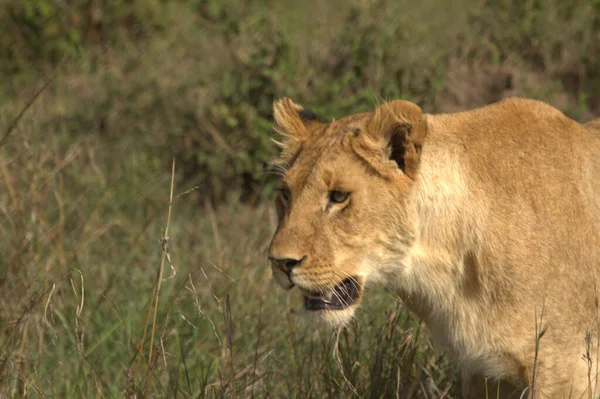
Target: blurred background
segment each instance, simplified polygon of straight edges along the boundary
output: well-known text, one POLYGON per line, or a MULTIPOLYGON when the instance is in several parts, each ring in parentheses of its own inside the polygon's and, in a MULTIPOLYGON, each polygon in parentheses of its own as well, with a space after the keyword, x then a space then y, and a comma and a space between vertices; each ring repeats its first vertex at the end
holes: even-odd
POLYGON ((277 154, 271 127, 272 100, 286 95, 311 109, 324 120, 371 109, 378 101, 401 98, 416 102, 427 112, 453 112, 487 104, 511 95, 542 99, 582 123, 600 114, 600 0, 473 0, 443 1, 373 0, 253 1, 231 0, 5 0, 0 3, 0 329, 0 397, 331 397, 456 397, 460 391, 455 368, 430 346, 417 320, 405 310, 392 293, 371 289, 363 309, 349 329, 338 333, 310 328, 296 315, 297 298, 273 286, 265 252, 276 222, 270 203, 276 178, 267 167, 277 154))

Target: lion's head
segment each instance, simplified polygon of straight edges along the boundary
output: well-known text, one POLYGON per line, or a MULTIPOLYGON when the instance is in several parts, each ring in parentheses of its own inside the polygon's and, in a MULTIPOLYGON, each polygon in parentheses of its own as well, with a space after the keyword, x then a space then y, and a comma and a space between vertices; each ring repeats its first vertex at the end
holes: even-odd
POLYGON ((329 123, 321 123, 313 113, 288 99, 282 99, 274 104, 275 129, 282 135, 281 143, 282 153, 279 161, 282 177, 276 204, 279 224, 271 243, 269 252, 274 278, 285 289, 299 288, 303 295, 306 314, 331 325, 343 324, 350 320, 362 298, 363 288, 367 282, 386 279, 386 275, 400 265, 402 256, 410 248, 415 227, 412 221, 409 197, 418 168, 421 149, 427 130, 425 118, 418 106, 407 101, 395 101, 382 104, 372 112, 352 115, 329 123))

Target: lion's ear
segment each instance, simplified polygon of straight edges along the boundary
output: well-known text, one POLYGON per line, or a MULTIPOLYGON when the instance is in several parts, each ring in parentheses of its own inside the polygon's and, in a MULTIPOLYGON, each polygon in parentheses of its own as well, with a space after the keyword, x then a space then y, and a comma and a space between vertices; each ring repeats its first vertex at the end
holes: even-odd
POLYGON ((273 113, 275 124, 275 128, 279 133, 283 135, 285 139, 301 142, 305 140, 310 134, 310 128, 321 123, 313 112, 295 103, 290 98, 283 98, 273 103, 273 113))
POLYGON ((420 107, 413 103, 401 100, 396 100, 381 105, 374 110, 364 127, 364 134, 378 147, 384 150, 389 159, 395 161, 398 166, 405 174, 414 179, 419 165, 421 149, 427 132, 426 122, 420 107))

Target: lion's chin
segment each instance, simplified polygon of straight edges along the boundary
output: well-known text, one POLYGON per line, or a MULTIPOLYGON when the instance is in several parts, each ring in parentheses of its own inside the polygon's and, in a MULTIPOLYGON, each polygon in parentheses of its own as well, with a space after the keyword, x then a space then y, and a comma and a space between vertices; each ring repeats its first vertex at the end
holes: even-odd
POLYGON ((354 317, 358 305, 354 305, 338 310, 307 310, 303 308, 301 312, 302 317, 308 322, 313 325, 336 329, 340 327, 345 327, 354 317))

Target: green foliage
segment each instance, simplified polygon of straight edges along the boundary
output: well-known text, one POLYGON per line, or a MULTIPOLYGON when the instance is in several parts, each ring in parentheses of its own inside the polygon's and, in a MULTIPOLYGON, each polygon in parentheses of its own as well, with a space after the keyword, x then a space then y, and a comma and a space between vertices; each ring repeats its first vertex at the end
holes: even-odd
POLYGON ((3 73, 17 73, 29 63, 35 61, 40 61, 56 62, 62 55, 72 55, 81 43, 81 33, 77 26, 78 22, 76 18, 72 18, 54 2, 50 0, 35 0, 26 2, 13 1, 3 6, 5 12, 0 19, 1 32, 0 37, 0 48, 3 60, 3 73))
MULTIPOLYGON (((471 17, 470 22, 478 34, 480 42, 487 51, 481 52, 490 56, 490 61, 497 63, 503 62, 508 58, 517 57, 528 65, 530 69, 545 74, 551 79, 561 83, 563 91, 572 93, 577 102, 584 98, 584 104, 577 104, 597 110, 600 106, 600 99, 597 93, 600 88, 600 59, 597 55, 600 50, 600 0, 580 0, 572 2, 544 1, 484 0, 471 17)), ((570 109, 580 116, 583 111, 570 109)))
POLYGON ((271 140, 271 104, 275 98, 288 95, 314 109, 323 120, 372 108, 380 99, 403 98, 414 101, 430 112, 481 105, 499 98, 505 93, 544 98, 577 118, 586 118, 600 108, 600 62, 596 56, 600 41, 599 0, 579 0, 574 4, 557 1, 478 0, 477 7, 467 0, 446 11, 439 10, 435 1, 426 0, 417 8, 410 2, 373 1, 367 2, 314 2, 310 8, 294 3, 196 0, 175 2, 151 0, 106 2, 34 0, 27 2, 8 2, 0 24, 1 71, 11 77, 0 98, 6 98, 22 92, 22 84, 33 80, 65 56, 72 58, 70 75, 89 82, 90 97, 62 106, 59 116, 44 121, 48 129, 57 129, 76 136, 82 132, 96 132, 114 140, 134 141, 150 154, 164 158, 165 150, 180 161, 189 184, 199 186, 198 193, 218 201, 234 189, 247 200, 268 196, 273 186, 267 167, 277 154, 271 140), (480 94, 462 99, 462 92, 468 92, 478 88, 480 94), (464 64, 476 69, 474 75, 461 71, 464 64))
POLYGON ((53 0, 30 0, 26 1, 10 0, 0 6, 0 72, 6 74, 19 82, 26 81, 33 65, 37 65, 38 69, 43 69, 45 64, 54 64, 64 57, 76 58, 92 46, 101 44, 104 46, 117 44, 120 40, 140 40, 165 27, 170 20, 169 15, 170 8, 167 3, 160 0, 149 0, 137 1, 125 0, 101 2, 82 0, 57 1, 53 0))

